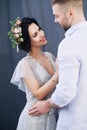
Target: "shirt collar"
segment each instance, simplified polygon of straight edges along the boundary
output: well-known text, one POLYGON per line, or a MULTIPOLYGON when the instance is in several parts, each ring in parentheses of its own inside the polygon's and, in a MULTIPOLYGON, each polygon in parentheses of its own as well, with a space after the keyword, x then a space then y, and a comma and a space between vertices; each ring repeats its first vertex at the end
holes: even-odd
POLYGON ((80 29, 87 26, 87 21, 83 21, 85 22, 81 22, 74 25, 68 29, 65 33, 65 37, 72 35, 72 33, 79 29, 80 29))

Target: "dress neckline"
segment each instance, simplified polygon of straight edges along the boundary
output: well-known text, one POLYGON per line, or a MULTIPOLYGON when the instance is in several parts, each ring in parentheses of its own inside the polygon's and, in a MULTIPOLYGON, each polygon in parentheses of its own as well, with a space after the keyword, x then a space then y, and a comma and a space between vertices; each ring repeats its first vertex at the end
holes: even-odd
MULTIPOLYGON (((52 76, 44 66, 39 63, 39 61, 38 61, 29 54, 31 53, 28 53, 27 56, 28 56, 32 59, 39 65, 51 76, 52 76)), ((55 72, 54 66, 52 62, 49 57, 50 56, 46 56, 48 55, 44 52, 41 53, 44 54, 49 61, 53 68, 54 72, 55 72)))

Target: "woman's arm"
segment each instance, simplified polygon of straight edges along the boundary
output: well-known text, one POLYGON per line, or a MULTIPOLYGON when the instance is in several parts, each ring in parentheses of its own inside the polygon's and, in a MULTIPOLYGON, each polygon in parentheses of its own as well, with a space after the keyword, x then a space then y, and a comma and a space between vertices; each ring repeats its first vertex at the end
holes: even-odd
POLYGON ((31 74, 32 72, 31 76, 27 77, 29 78, 24 78, 24 80, 30 90, 36 98, 40 100, 47 96, 52 90, 56 85, 58 81, 58 71, 56 71, 54 75, 53 75, 49 81, 42 86, 40 86, 33 73, 31 69, 31 74))

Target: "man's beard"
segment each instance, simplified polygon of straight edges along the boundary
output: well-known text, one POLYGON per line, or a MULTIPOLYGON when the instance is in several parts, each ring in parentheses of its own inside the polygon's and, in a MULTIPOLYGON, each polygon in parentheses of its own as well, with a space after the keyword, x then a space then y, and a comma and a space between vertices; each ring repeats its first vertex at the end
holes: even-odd
POLYGON ((69 27, 64 27, 64 31, 66 32, 71 26, 67 26, 69 27))

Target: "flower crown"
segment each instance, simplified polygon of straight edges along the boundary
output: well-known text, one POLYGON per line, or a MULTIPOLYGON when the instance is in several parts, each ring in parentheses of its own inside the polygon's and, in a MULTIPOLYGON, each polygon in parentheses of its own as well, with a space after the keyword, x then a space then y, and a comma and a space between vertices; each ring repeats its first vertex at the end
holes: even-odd
POLYGON ((7 35, 8 35, 12 43, 12 47, 15 48, 17 45, 17 51, 18 53, 19 49, 18 45, 22 42, 23 42, 22 33, 22 28, 20 27, 21 21, 19 17, 18 16, 15 20, 11 21, 10 22, 11 26, 11 30, 9 31, 7 35))

